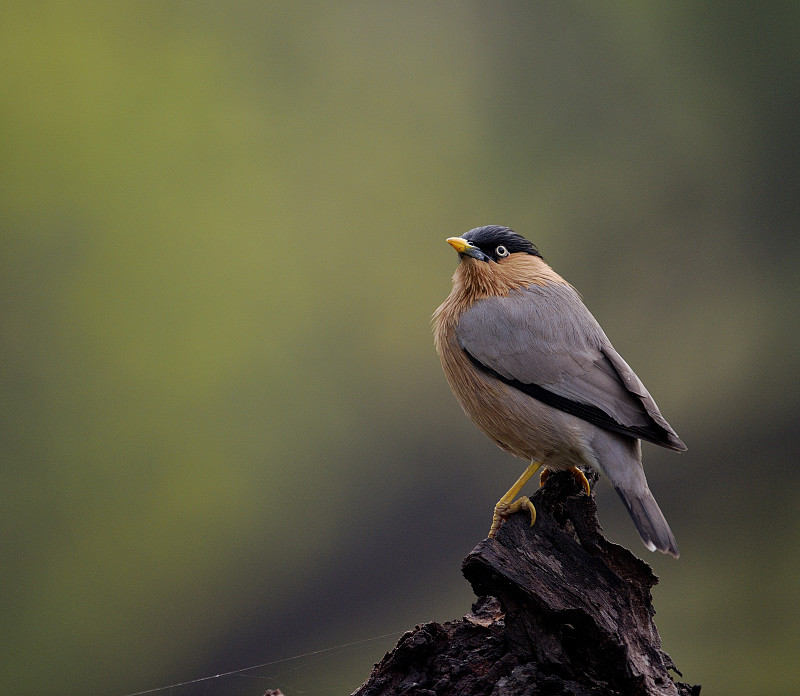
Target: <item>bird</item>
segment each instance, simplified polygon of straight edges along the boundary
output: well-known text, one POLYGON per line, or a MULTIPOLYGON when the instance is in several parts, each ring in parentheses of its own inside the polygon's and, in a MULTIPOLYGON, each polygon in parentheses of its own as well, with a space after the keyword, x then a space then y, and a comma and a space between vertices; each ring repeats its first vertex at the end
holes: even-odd
POLYGON ((540 486, 550 471, 570 470, 589 494, 590 488, 582 469, 593 470, 606 476, 622 500, 646 548, 679 557, 676 539, 648 486, 642 463, 642 440, 679 452, 688 449, 666 420, 645 386, 615 349, 575 288, 550 267, 535 245, 506 226, 487 225, 445 240, 459 255, 451 292, 433 315, 434 342, 447 381, 466 415, 495 445, 530 464, 495 507, 489 537, 493 539, 504 520, 520 510, 529 510, 533 526, 537 512, 527 496, 517 497, 524 485, 541 467, 540 486))

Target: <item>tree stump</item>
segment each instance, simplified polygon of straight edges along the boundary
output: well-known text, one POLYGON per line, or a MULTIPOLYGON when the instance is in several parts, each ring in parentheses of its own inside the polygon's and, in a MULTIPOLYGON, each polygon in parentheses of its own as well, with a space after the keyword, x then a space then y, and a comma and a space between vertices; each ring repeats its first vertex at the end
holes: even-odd
POLYGON ((701 688, 672 680, 670 670, 680 674, 662 647, 653 619, 651 589, 658 580, 647 563, 603 537, 597 518, 594 498, 585 494, 569 473, 553 473, 531 499, 539 512, 532 528, 526 513, 518 513, 504 523, 495 538, 482 541, 465 559, 461 568, 479 599, 465 618, 443 624, 428 623, 404 634, 393 651, 387 654, 353 696, 499 696, 629 694, 639 696, 697 696, 701 688))

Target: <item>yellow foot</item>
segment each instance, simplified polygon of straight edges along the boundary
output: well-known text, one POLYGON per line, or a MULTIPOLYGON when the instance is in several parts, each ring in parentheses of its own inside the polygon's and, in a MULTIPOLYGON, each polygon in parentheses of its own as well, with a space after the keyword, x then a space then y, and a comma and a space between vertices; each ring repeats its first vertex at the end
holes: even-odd
POLYGON ((492 524, 488 536, 490 538, 494 538, 501 524, 509 517, 515 513, 525 509, 530 510, 531 520, 530 526, 533 526, 536 519, 536 511, 534 506, 527 496, 523 496, 512 503, 508 503, 501 501, 495 506, 494 511, 492 524))
MULTIPOLYGON (((573 476, 576 481, 585 491, 587 495, 590 495, 590 485, 584 473, 577 467, 570 467, 569 471, 573 476)), ((551 472, 549 469, 545 468, 540 475, 540 479, 539 483, 540 487, 544 485, 551 472)))
POLYGON ((489 538, 494 538, 503 521, 513 514, 524 509, 528 509, 531 514, 531 526, 535 522, 536 514, 535 508, 529 499, 525 496, 515 499, 524 485, 540 467, 542 463, 532 462, 511 488, 500 500, 495 507, 492 524, 489 533, 489 538))

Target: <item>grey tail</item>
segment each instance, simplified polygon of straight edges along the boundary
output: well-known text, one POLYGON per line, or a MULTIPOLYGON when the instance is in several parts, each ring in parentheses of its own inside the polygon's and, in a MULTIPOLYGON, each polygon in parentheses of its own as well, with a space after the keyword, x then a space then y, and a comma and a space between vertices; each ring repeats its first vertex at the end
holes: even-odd
POLYGON ((626 507, 646 547, 652 551, 658 550, 678 558, 679 552, 675 538, 666 520, 649 488, 645 488, 643 492, 628 491, 615 487, 619 495, 626 507))

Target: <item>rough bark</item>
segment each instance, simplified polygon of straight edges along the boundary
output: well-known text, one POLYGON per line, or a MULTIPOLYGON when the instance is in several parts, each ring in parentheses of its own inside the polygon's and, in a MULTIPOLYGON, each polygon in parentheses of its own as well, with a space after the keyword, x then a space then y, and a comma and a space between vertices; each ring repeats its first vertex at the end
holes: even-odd
POLYGON ((353 696, 496 696, 630 694, 638 696, 686 696, 699 694, 701 688, 672 680, 670 670, 677 672, 671 659, 662 649, 653 618, 651 588, 658 580, 648 565, 624 548, 608 541, 601 533, 593 497, 582 494, 570 474, 553 474, 532 498, 539 514, 532 528, 525 513, 517 514, 503 524, 495 540, 484 539, 464 560, 462 570, 479 599, 465 618, 444 624, 428 623, 406 633, 353 696))

